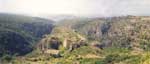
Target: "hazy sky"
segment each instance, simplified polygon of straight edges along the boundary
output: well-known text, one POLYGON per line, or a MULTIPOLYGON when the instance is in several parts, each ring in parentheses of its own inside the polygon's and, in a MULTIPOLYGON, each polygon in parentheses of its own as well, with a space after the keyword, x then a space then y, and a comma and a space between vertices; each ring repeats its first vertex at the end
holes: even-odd
POLYGON ((150 15, 150 0, 0 0, 0 12, 7 12, 12 13, 25 14, 37 16, 43 14, 49 14, 53 15, 57 14, 65 14, 81 16, 110 16, 127 15, 150 15))

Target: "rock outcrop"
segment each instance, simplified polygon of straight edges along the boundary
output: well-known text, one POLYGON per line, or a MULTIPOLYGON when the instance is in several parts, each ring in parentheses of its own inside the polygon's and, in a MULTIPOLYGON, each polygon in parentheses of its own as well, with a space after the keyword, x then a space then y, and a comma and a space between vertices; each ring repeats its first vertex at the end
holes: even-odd
POLYGON ((70 51, 71 51, 76 48, 78 48, 82 46, 86 46, 87 45, 86 42, 86 38, 76 32, 71 29, 64 27, 56 27, 52 32, 52 34, 48 35, 39 42, 37 46, 38 49, 43 51, 52 49, 59 50, 60 47, 62 47, 69 50, 70 51))

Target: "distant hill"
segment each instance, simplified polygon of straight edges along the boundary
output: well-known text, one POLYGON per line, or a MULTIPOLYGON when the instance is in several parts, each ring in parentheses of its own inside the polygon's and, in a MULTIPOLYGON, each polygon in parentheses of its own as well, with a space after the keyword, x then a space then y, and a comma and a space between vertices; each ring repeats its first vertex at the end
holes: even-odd
POLYGON ((85 20, 87 19, 83 20, 85 21, 77 19, 73 20, 68 20, 64 21, 64 25, 63 22, 60 22, 61 25, 72 28, 73 29, 79 33, 87 36, 88 40, 91 41, 95 41, 95 40, 100 42, 103 46, 107 46, 108 48, 108 46, 123 47, 133 48, 138 47, 142 50, 144 45, 144 50, 146 50, 150 47, 147 46, 148 43, 149 41, 148 37, 149 39, 149 34, 150 34, 148 26, 149 28, 150 24, 150 17, 146 16, 121 16, 123 17, 118 17, 102 18, 96 18, 92 19, 88 20, 90 19, 85 20), (145 46, 144 44, 145 42, 145 46), (147 41, 147 44, 146 43, 147 41))

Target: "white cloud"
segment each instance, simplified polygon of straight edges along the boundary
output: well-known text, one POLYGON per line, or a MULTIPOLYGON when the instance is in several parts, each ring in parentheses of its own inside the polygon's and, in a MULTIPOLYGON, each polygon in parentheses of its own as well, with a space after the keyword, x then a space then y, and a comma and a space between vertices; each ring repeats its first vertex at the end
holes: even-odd
POLYGON ((84 0, 79 1, 81 0, 10 0, 12 1, 7 1, 3 2, 6 4, 3 4, 3 8, 1 9, 0 10, 2 11, 9 12, 20 13, 24 13, 35 14, 35 15, 43 13, 52 14, 79 14, 83 15, 81 14, 86 14, 90 13, 90 8, 86 6, 88 6, 89 5, 88 0, 86 0, 88 1, 84 0))
POLYGON ((110 16, 127 15, 150 15, 150 0, 0 0, 0 11, 3 12, 9 12, 13 13, 28 14, 32 15, 47 14, 67 14, 78 15, 85 16, 89 15, 104 16, 110 16))
MULTIPOLYGON (((112 6, 108 7, 107 11, 110 13, 108 14, 112 16, 117 15, 141 15, 150 14, 150 12, 147 11, 150 11, 150 6, 149 8, 150 4, 150 0, 119 0, 115 3, 113 4, 115 5, 110 5, 112 6)), ((108 4, 111 4, 108 2, 107 0, 108 4)))

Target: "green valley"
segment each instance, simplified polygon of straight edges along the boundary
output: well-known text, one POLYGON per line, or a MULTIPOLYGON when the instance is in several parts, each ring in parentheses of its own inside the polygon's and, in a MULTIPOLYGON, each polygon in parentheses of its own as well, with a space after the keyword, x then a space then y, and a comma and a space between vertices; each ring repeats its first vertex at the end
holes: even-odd
POLYGON ((8 63, 15 64, 150 64, 150 28, 149 30, 150 24, 150 17, 148 16, 125 16, 117 17, 95 18, 80 18, 66 19, 58 22, 54 22, 51 20, 44 19, 35 17, 19 16, 11 15, 6 15, 2 14, 4 15, 0 15, 0 56, 3 64, 10 64, 8 63))

